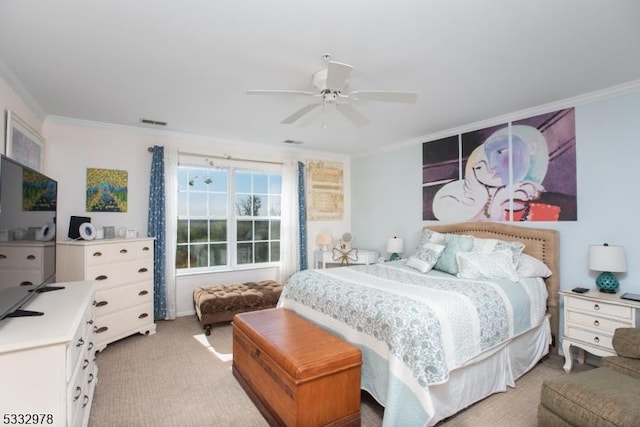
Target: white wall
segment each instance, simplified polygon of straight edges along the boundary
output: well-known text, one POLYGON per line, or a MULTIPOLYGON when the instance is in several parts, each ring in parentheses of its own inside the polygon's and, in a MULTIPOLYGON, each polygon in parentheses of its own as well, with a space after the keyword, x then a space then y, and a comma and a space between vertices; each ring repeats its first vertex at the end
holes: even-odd
MULTIPOLYGON (((347 157, 321 153, 281 150, 254 144, 214 140, 215 139, 148 131, 141 129, 110 126, 102 124, 57 119, 45 121, 44 132, 47 146, 46 159, 47 170, 50 176, 59 181, 58 231, 60 239, 67 236, 69 221, 71 215, 90 216, 97 227, 108 225, 136 228, 142 237, 147 233, 148 192, 151 155, 146 148, 155 145, 176 148, 180 151, 213 155, 229 154, 233 157, 279 161, 290 159, 304 160, 311 159, 324 159, 342 162, 345 167, 345 198, 349 201, 349 161, 347 157), (128 173, 128 213, 87 213, 85 204, 86 168, 125 169, 128 173)), ((271 279, 277 279, 278 270, 271 267, 233 272, 221 272, 210 274, 191 274, 177 277, 177 310, 180 316, 194 313, 192 294, 195 288, 203 285, 271 279)), ((338 235, 350 229, 349 207, 346 203, 343 221, 319 222, 310 222, 308 227, 310 264, 315 246, 315 237, 318 232, 325 231, 338 235)))
MULTIPOLYGON (((637 230, 637 215, 640 210, 640 192, 638 188, 638 161, 640 157, 640 88, 633 88, 626 93, 608 97, 601 96, 576 106, 577 186, 578 221, 572 222, 527 223, 522 225, 557 229, 560 233, 560 289, 570 289, 578 285, 594 288, 596 273, 588 271, 587 254, 589 245, 604 243, 623 245, 626 250, 628 272, 619 276, 621 292, 640 292, 640 234, 637 230)), ((352 159, 352 211, 353 233, 361 238, 363 247, 383 251, 388 237, 395 235, 405 238, 406 256, 414 249, 422 227, 432 222, 422 221, 421 165, 422 159, 422 142, 406 143, 398 148, 352 159)), ((492 123, 485 123, 477 128, 504 122, 503 118, 492 123)), ((531 110, 527 115, 512 118, 524 118, 533 115, 531 110)))

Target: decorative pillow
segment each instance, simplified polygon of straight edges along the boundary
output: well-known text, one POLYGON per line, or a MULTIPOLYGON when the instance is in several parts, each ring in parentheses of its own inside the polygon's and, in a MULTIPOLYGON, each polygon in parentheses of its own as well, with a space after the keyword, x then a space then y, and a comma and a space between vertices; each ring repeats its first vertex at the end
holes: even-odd
POLYGON ((548 266, 538 259, 530 255, 522 253, 520 257, 519 261, 517 265, 517 273, 519 277, 532 278, 539 277, 546 278, 552 275, 552 271, 550 270, 548 266))
POLYGON ((423 246, 418 248, 415 254, 410 257, 407 262, 407 266, 415 269, 423 273, 426 273, 431 270, 445 248, 445 246, 435 243, 425 242, 423 246))
POLYGON ((515 241, 504 241, 499 239, 481 238, 474 237, 473 252, 486 254, 507 249, 512 252, 512 256, 514 265, 516 267, 525 245, 523 243, 515 241))
POLYGON ((470 252, 473 247, 473 236, 450 234, 444 234, 444 239, 443 243, 446 247, 438 259, 433 269, 439 270, 454 275, 458 274, 458 266, 456 258, 456 254, 460 252, 470 252))
POLYGON ((434 243, 443 244, 445 237, 445 235, 441 233, 427 229, 423 229, 423 231, 419 240, 416 250, 417 251, 428 242, 434 243))
POLYGON ((508 250, 502 250, 486 254, 471 252, 459 252, 456 256, 459 271, 457 277, 468 279, 509 279, 513 281, 518 281, 518 276, 512 261, 512 252, 508 250))

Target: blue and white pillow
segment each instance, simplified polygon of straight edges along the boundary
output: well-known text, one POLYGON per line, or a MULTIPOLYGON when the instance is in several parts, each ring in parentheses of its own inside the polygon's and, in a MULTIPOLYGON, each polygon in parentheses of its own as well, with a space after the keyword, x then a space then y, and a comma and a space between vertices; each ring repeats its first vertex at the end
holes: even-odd
POLYGON ((461 252, 457 253, 456 257, 458 265, 458 270, 457 277, 468 279, 509 279, 514 282, 518 281, 518 275, 516 271, 516 267, 513 263, 513 256, 511 251, 507 249, 503 249, 491 253, 461 252))
POLYGON ((492 253, 497 251, 508 250, 511 252, 513 265, 517 266, 521 255, 525 245, 523 243, 515 241, 504 241, 499 239, 485 238, 480 238, 474 237, 474 240, 472 252, 484 254, 492 253))
POLYGON ((462 252, 470 252, 473 248, 474 240, 473 236, 452 234, 445 234, 444 240, 442 244, 446 246, 440 257, 438 259, 433 269, 439 270, 454 275, 458 274, 458 266, 456 258, 456 254, 462 252))
POLYGON ((445 246, 440 244, 434 243, 427 241, 420 247, 418 247, 414 255, 410 256, 406 265, 423 273, 426 273, 432 269, 445 248, 445 246))

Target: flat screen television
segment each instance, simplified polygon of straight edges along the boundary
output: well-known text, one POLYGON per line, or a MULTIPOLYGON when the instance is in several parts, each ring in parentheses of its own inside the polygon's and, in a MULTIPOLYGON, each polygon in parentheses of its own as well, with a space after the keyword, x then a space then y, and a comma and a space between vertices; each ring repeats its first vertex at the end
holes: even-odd
POLYGON ((0 321, 8 317, 39 315, 44 313, 28 311, 22 308, 25 304, 42 292, 60 288, 49 285, 55 282, 56 265, 55 260, 55 240, 57 205, 57 182, 43 174, 19 163, 1 154, 0 163, 0 321))

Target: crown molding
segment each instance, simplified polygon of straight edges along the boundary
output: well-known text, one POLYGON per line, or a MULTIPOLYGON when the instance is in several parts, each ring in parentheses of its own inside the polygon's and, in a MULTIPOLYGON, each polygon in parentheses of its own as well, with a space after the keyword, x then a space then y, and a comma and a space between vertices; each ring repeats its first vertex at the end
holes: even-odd
POLYGON ((384 152, 408 146, 437 140, 454 135, 468 132, 492 126, 523 119, 550 112, 567 108, 576 107, 602 100, 635 92, 640 90, 640 79, 603 89, 549 103, 500 116, 437 132, 405 140, 377 150, 362 154, 354 155, 353 158, 363 157, 372 154, 384 152))

